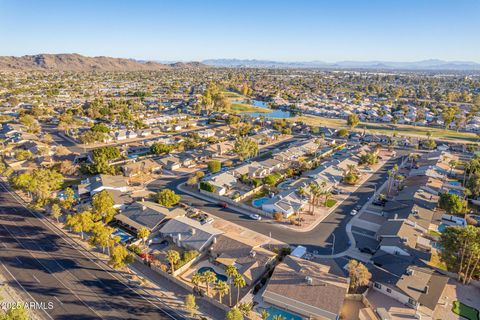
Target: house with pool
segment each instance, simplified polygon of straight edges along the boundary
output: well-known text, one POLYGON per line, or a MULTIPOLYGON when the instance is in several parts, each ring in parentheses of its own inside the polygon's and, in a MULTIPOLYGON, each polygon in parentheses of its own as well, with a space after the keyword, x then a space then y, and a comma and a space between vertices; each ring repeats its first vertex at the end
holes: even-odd
MULTIPOLYGON (((270 214, 278 213, 282 213, 285 219, 287 218, 303 209, 306 204, 306 200, 302 199, 295 190, 285 190, 271 198, 263 198, 261 205, 262 210, 270 214)), ((259 198, 255 200, 260 200, 259 198)))
POLYGON ((266 249, 257 244, 248 243, 245 238, 244 240, 235 239, 227 234, 224 234, 216 236, 209 250, 209 253, 212 261, 224 268, 231 265, 235 266, 239 273, 243 275, 248 285, 252 285, 269 270, 276 260, 277 255, 273 252, 266 249))
POLYGON ((340 318, 340 314, 349 285, 349 279, 330 273, 330 267, 303 259, 291 256, 286 256, 284 260, 276 266, 271 278, 269 280, 262 296, 264 303, 268 304, 267 311, 279 314, 288 319, 330 319, 335 320, 340 318))

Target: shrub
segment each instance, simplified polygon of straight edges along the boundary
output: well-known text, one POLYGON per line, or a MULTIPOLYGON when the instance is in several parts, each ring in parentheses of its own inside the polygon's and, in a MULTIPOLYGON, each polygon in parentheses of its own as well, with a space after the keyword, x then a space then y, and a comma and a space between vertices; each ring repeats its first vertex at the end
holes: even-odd
POLYGON ((130 251, 138 255, 140 255, 142 253, 142 249, 137 245, 131 245, 127 247, 130 251))
POLYGON ((181 259, 175 264, 175 269, 177 269, 177 270, 195 258, 199 255, 199 252, 195 250, 191 250, 183 252, 181 259))
POLYGON ((203 190, 210 192, 214 192, 215 190, 215 186, 208 182, 202 181, 200 184, 200 189, 203 190))
POLYGON ((281 221, 283 218, 283 214, 279 212, 277 212, 273 214, 273 216, 274 220, 279 221, 281 221))

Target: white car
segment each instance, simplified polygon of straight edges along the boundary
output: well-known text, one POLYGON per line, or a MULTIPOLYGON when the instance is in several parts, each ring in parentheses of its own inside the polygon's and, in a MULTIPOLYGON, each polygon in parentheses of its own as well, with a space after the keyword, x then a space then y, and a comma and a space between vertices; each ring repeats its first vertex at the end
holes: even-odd
POLYGON ((249 217, 254 220, 261 220, 261 216, 257 214, 250 214, 249 217))
POLYGON ((359 212, 357 210, 353 209, 350 213, 350 215, 354 216, 359 212))

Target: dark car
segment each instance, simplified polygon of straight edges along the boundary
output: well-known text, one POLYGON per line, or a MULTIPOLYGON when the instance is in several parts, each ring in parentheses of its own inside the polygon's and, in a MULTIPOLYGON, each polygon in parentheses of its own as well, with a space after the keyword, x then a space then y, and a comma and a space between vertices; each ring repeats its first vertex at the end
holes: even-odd
POLYGON ((355 208, 355 210, 360 211, 360 210, 362 207, 362 205, 357 205, 355 208))
POLYGON ((220 202, 219 204, 218 202, 218 206, 222 208, 228 208, 228 204, 225 202, 220 202))

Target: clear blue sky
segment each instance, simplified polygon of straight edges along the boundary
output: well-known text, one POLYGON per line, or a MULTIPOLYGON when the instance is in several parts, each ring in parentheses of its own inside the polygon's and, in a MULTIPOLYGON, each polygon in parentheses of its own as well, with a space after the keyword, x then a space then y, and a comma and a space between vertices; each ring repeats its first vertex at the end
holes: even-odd
POLYGON ((434 58, 449 60, 467 60, 480 62, 480 0, 289 0, 198 1, 166 0, 151 1, 65 0, 61 1, 39 0, 0 0, 0 55, 18 55, 42 53, 78 53, 90 56, 102 55, 142 59, 167 60, 200 60, 210 58, 240 58, 291 61, 321 60, 325 61, 358 60, 376 60, 409 61, 434 58))

